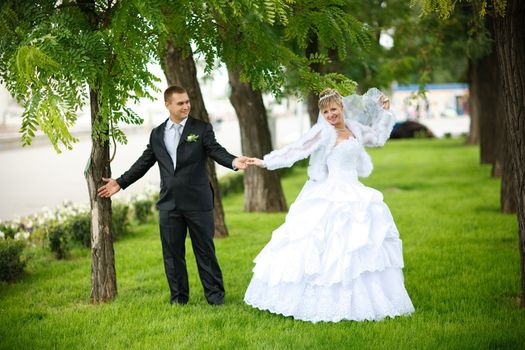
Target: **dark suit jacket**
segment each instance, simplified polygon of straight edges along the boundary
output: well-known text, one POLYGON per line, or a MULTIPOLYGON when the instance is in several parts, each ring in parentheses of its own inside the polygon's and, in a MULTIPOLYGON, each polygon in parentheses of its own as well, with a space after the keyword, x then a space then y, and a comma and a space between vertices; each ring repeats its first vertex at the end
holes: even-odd
POLYGON ((182 210, 213 210, 213 192, 208 179, 207 164, 207 156, 226 167, 232 168, 232 163, 235 157, 226 151, 216 140, 211 124, 193 118, 188 116, 177 150, 177 165, 175 170, 170 156, 164 142, 164 133, 167 120, 152 130, 149 142, 146 149, 138 160, 123 174, 116 180, 123 190, 139 179, 157 162, 159 167, 161 180, 160 197, 157 203, 158 210, 172 210, 176 208, 182 210), (191 134, 197 135, 198 139, 193 142, 188 142, 187 137, 191 134))

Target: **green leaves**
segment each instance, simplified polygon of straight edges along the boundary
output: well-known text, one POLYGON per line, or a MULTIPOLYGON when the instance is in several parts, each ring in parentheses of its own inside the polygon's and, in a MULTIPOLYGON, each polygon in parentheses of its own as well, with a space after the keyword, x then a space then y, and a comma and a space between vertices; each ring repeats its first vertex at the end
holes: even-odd
POLYGON ((22 80, 31 81, 38 83, 38 79, 41 74, 51 75, 58 72, 61 66, 51 57, 43 52, 37 47, 29 45, 25 45, 18 48, 15 58, 15 63, 17 72, 22 80))
POLYGON ((313 33, 318 39, 320 53, 326 53, 330 49, 335 49, 341 61, 355 48, 366 48, 370 43, 371 39, 370 34, 366 26, 361 22, 351 15, 344 2, 336 0, 326 1, 321 4, 317 1, 309 0, 297 1, 293 9, 293 15, 285 29, 285 38, 289 41, 295 41, 300 49, 304 50, 310 41, 313 33))
MULTIPOLYGON (((437 13, 443 19, 450 18, 454 12, 457 1, 451 0, 411 0, 411 6, 419 6, 423 14, 427 15, 433 13, 437 13)), ((495 0, 491 1, 483 0, 465 0, 459 2, 468 3, 476 9, 476 14, 482 17, 486 16, 491 10, 493 15, 503 16, 505 15, 507 0, 495 0)))
POLYGON ((166 30, 162 21, 161 0, 101 2, 96 0, 94 9, 79 8, 76 2, 58 2, 51 0, 41 0, 33 2, 19 2, 12 0, 2 6, 0 19, 0 79, 24 107, 21 130, 23 145, 29 145, 38 129, 42 130, 49 138, 56 151, 60 152, 63 147, 70 149, 77 140, 70 133, 70 128, 76 121, 78 111, 86 106, 88 90, 95 91, 97 96, 96 117, 92 119, 92 138, 106 140, 111 137, 126 143, 126 137, 118 127, 119 123, 140 124, 143 120, 126 106, 130 100, 136 102, 141 98, 152 98, 150 91, 156 91, 154 83, 160 79, 149 73, 148 64, 158 60, 158 39, 166 30), (94 27, 86 13, 98 21, 94 27))

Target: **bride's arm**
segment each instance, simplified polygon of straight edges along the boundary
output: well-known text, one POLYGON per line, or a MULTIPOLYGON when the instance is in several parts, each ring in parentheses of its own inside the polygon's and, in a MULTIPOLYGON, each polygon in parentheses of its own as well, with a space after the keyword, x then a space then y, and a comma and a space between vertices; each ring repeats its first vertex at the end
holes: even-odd
POLYGON ((278 150, 275 150, 263 157, 263 160, 255 158, 253 158, 247 163, 272 170, 291 166, 299 160, 304 159, 311 155, 321 144, 322 131, 320 125, 314 125, 305 135, 295 142, 284 147, 278 150))

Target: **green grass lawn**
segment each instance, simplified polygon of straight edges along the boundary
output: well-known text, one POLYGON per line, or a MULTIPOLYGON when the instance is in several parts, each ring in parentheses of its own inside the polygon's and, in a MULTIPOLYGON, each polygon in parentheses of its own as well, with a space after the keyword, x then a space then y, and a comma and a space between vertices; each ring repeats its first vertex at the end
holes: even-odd
MULTIPOLYGON (((461 140, 390 141, 385 148, 370 151, 376 168, 364 183, 381 191, 394 216, 403 241, 406 287, 417 310, 412 316, 373 322, 308 323, 253 309, 243 303, 243 295, 251 276, 252 260, 270 238, 272 230, 283 222, 285 214, 251 214, 242 212, 243 195, 233 195, 223 199, 231 237, 216 241, 217 253, 223 272, 227 294, 225 306, 215 307, 206 304, 189 243, 187 253, 191 292, 190 303, 185 306, 171 306, 163 268, 158 228, 156 222, 133 228, 133 233, 115 244, 119 297, 111 303, 96 306, 89 303, 90 279, 90 251, 77 249, 67 261, 57 261, 39 250, 33 251, 26 276, 17 283, 0 284, 0 349, 55 348, 214 349, 257 348, 269 349, 338 348, 374 349, 525 349, 525 311, 517 308, 519 289, 519 267, 516 220, 514 216, 499 214, 499 180, 490 178, 490 167, 478 165, 478 148, 464 146, 461 140)), ((306 179, 305 168, 296 168, 283 182, 288 202, 292 202, 306 179)))

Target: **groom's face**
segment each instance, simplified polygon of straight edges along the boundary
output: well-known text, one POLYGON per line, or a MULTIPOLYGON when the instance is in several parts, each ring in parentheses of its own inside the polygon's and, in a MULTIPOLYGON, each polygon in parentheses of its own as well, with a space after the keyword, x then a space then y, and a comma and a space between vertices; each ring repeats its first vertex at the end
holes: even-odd
POLYGON ((189 115, 191 109, 191 105, 187 93, 173 93, 168 101, 165 101, 165 105, 170 113, 170 115, 178 120, 181 120, 185 118, 189 115))

